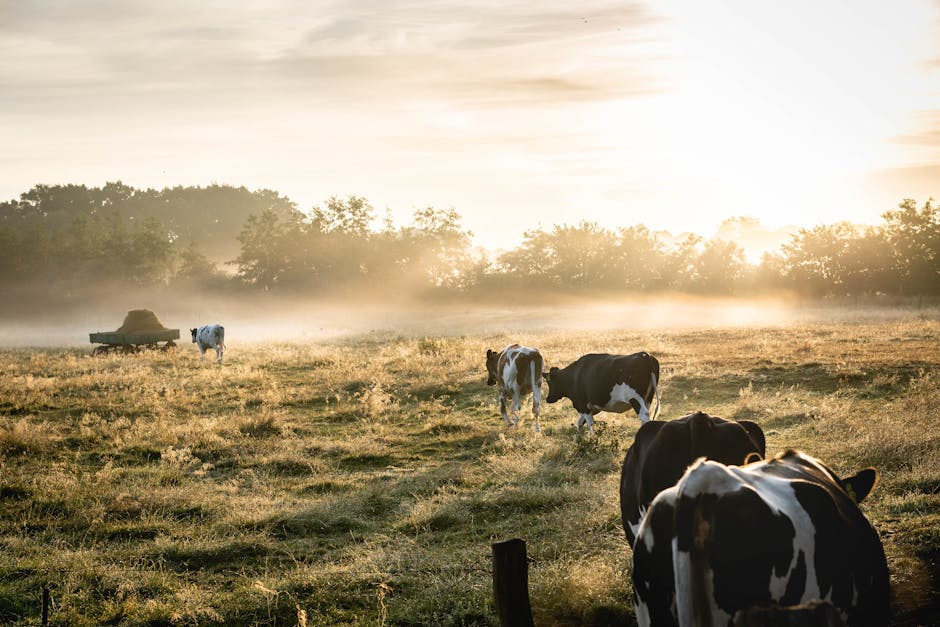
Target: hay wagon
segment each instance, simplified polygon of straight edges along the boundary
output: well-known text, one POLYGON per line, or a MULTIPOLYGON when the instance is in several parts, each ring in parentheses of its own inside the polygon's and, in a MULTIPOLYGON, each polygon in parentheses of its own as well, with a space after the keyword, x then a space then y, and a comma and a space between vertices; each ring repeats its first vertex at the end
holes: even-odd
POLYGON ((94 348, 92 354, 97 355, 119 352, 130 354, 136 353, 143 349, 161 350, 166 351, 176 346, 174 341, 180 338, 180 329, 169 329, 163 326, 155 314, 150 310, 142 309, 128 312, 123 325, 115 331, 89 333, 90 342, 99 345, 94 348))
POLYGON ((98 332, 89 334, 90 342, 99 345, 94 348, 92 354, 100 355, 118 351, 131 354, 139 352, 141 349, 168 350, 176 346, 174 340, 180 339, 180 333, 178 329, 166 329, 161 331, 142 333, 98 332))

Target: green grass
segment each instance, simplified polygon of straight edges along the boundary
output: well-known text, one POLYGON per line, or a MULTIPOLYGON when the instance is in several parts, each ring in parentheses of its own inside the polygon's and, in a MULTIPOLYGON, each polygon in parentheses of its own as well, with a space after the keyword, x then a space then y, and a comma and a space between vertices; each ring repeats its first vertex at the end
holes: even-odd
POLYGON ((630 554, 619 521, 619 466, 639 424, 635 415, 600 414, 594 440, 574 441, 574 413, 567 401, 543 407, 542 435, 535 434, 525 405, 520 429, 504 429, 493 390, 485 385, 484 351, 516 341, 540 347, 550 365, 564 365, 586 352, 648 350, 661 360, 662 420, 700 409, 717 416, 758 421, 766 431, 769 452, 797 446, 844 472, 873 464, 881 480, 864 508, 883 538, 891 567, 897 624, 937 623, 940 538, 940 321, 916 317, 853 324, 841 317, 834 322, 767 328, 640 332, 625 330, 474 336, 419 337, 373 334, 320 344, 230 346, 225 365, 202 364, 192 351, 92 358, 83 350, 0 350, 0 616, 0 624, 37 624, 42 586, 49 586, 54 603, 50 622, 62 625, 193 625, 197 624, 320 625, 495 625, 489 547, 495 541, 521 536, 529 544, 531 605, 539 625, 632 625, 630 554))

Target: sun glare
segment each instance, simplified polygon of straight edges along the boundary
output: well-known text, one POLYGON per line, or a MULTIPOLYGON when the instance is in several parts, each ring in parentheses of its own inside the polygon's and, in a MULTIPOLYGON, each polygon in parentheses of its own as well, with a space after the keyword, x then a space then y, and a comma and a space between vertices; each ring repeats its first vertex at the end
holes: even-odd
POLYGON ((925 98, 940 95, 940 83, 922 62, 930 53, 933 11, 928 3, 909 3, 902 7, 873 3, 803 3, 779 5, 741 1, 724 3, 668 2, 657 6, 667 18, 655 28, 669 45, 658 49, 657 76, 664 88, 644 96, 610 100, 582 107, 582 133, 598 138, 596 152, 580 154, 583 165, 590 162, 602 182, 563 195, 572 211, 591 206, 607 225, 622 225, 625 213, 641 214, 633 221, 674 230, 693 230, 707 236, 723 218, 740 214, 758 217, 766 226, 809 225, 846 219, 846 212, 871 204, 859 187, 866 173, 919 160, 931 147, 903 145, 897 141, 900 130, 910 126, 925 98))

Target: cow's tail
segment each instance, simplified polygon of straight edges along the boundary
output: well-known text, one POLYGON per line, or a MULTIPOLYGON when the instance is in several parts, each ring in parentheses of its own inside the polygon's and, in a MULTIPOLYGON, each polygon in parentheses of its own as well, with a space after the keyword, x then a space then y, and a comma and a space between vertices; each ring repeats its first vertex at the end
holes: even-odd
POLYGON ((655 414, 651 408, 648 408, 650 413, 650 419, 655 420, 660 411, 660 401, 658 387, 657 377, 655 373, 651 372, 650 384, 647 390, 646 398, 651 399, 650 404, 651 406, 653 396, 655 396, 656 405, 655 414))
POLYGON ((712 594, 711 579, 708 575, 709 567, 707 549, 712 522, 708 499, 702 498, 701 494, 683 498, 681 487, 675 516, 676 526, 676 541, 673 552, 673 565, 675 580, 677 618, 680 625, 694 625, 698 627, 712 627, 714 623, 710 598, 712 594))
POLYGON ((537 418, 540 414, 541 402, 541 388, 542 378, 541 373, 543 366, 541 356, 536 354, 536 358, 530 359, 530 369, 531 385, 533 397, 533 410, 537 418))
POLYGON ((710 531, 710 522, 704 512, 705 504, 703 498, 697 498, 693 513, 693 540, 690 553, 690 565, 692 604, 692 611, 696 621, 692 624, 708 627, 712 626, 714 619, 711 614, 711 604, 709 599, 711 595, 706 578, 707 558, 705 547, 710 531))

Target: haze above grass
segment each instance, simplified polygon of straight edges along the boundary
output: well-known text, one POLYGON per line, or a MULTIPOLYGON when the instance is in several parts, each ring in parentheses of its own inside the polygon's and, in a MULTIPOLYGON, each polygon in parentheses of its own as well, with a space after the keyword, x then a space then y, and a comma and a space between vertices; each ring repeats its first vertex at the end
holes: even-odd
POLYGON ((682 295, 615 297, 605 295, 549 293, 543 299, 497 299, 476 303, 394 300, 384 303, 358 298, 323 300, 269 296, 231 296, 212 298, 177 291, 141 290, 101 299, 92 299, 72 307, 25 303, 7 303, 0 315, 0 346, 19 347, 89 346, 88 333, 116 330, 130 309, 151 308, 168 328, 180 328, 184 343, 188 342, 188 328, 219 322, 226 328, 226 344, 234 351, 245 345, 268 342, 324 341, 367 333, 440 336, 557 331, 598 330, 616 328, 647 331, 790 325, 833 320, 880 321, 940 315, 940 308, 936 304, 892 306, 878 298, 849 301, 815 301, 783 297, 751 298, 713 298, 682 295))

